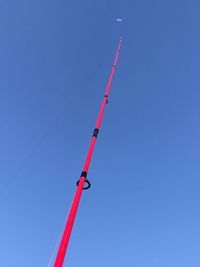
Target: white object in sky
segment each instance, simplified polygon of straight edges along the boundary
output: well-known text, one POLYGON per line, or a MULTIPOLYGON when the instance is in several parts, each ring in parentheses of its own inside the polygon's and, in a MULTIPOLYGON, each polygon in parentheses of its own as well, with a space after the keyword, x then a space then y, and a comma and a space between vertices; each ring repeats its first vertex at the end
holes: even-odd
POLYGON ((117 22, 122 22, 123 21, 122 18, 117 18, 117 22))

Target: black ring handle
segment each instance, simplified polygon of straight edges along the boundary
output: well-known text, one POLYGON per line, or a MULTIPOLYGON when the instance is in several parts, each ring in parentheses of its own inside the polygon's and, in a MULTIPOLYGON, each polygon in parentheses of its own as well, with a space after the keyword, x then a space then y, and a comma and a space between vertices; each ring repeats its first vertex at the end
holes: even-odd
MULTIPOLYGON (((83 190, 86 190, 90 188, 91 186, 91 184, 88 179, 85 179, 84 185, 86 182, 87 184, 84 188, 83 186, 83 190)), ((77 187, 79 185, 80 179, 77 181, 77 187)))

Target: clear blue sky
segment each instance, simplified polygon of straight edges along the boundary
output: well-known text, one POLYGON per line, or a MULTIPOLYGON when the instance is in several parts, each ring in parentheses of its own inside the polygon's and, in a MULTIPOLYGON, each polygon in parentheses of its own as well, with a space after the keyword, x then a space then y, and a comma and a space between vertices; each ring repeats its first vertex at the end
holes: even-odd
POLYGON ((145 0, 127 1, 87 0, 83 1, 21 0, 2 0, 0 4, 0 197, 1 218, 0 223, 0 267, 47 267, 61 231, 76 188, 75 184, 80 174, 113 61, 118 41, 119 29, 115 20, 119 16, 125 18, 120 30, 123 37, 123 45, 109 100, 88 177, 92 183, 92 189, 84 193, 71 239, 65 267, 200 267, 200 166, 199 162, 200 156, 200 30, 199 1, 174 0, 166 1, 149 1, 145 0))

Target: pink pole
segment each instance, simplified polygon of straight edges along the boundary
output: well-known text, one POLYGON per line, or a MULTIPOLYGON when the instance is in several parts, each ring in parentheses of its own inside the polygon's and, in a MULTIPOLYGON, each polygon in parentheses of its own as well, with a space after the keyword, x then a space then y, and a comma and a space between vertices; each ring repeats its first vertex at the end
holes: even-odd
POLYGON ((77 184, 77 189, 75 195, 70 211, 64 231, 55 262, 54 267, 62 267, 64 262, 65 256, 69 241, 73 226, 78 208, 82 193, 83 189, 88 189, 90 187, 90 183, 87 179, 87 174, 90 164, 92 156, 96 142, 97 137, 101 123, 106 104, 108 103, 108 97, 110 90, 117 63, 121 46, 122 40, 121 36, 120 39, 117 51, 114 62, 109 79, 108 84, 106 88, 106 92, 102 103, 97 121, 92 138, 88 152, 80 179, 77 184), (84 188, 84 183, 87 183, 87 186, 84 188))

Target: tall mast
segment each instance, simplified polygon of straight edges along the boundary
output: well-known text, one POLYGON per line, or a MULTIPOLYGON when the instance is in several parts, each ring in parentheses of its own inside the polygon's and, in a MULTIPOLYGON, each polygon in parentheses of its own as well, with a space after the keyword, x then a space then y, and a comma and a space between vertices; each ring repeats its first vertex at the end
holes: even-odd
POLYGON ((91 160, 96 142, 98 133, 99 131, 103 116, 106 104, 108 103, 108 98, 113 78, 116 68, 120 51, 121 47, 122 39, 120 36, 120 40, 119 43, 114 62, 106 89, 102 104, 100 110, 99 114, 93 134, 89 148, 83 168, 80 178, 77 183, 77 189, 72 204, 66 224, 62 238, 60 244, 54 265, 54 267, 62 267, 64 262, 65 256, 67 249, 74 222, 83 190, 89 189, 91 185, 88 179, 87 180, 87 175, 90 165, 91 160))

